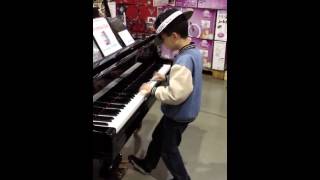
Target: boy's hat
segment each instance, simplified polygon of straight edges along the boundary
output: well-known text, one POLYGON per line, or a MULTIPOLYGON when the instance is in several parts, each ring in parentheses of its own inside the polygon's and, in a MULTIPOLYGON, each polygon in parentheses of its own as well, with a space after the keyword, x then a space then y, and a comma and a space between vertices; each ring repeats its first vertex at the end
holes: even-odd
POLYGON ((159 15, 155 22, 156 34, 160 34, 163 30, 177 18, 181 16, 184 16, 185 18, 185 20, 189 20, 191 17, 193 13, 194 12, 190 10, 190 11, 183 12, 179 10, 173 8, 165 11, 159 15))

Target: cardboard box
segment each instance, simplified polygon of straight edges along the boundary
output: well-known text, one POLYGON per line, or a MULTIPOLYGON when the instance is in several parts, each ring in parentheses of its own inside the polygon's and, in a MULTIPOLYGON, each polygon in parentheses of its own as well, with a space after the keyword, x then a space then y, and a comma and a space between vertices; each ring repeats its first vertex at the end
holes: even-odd
POLYGON ((223 41, 227 41, 227 11, 225 10, 218 10, 217 13, 216 23, 215 34, 215 40, 223 41))
POLYGON ((221 70, 222 72, 225 68, 224 69, 225 64, 226 48, 226 42, 222 41, 214 41, 213 57, 212 62, 212 69, 217 70, 221 70))
POLYGON ((227 0, 198 0, 198 8, 202 8, 217 9, 227 9, 227 0))
POLYGON ((207 40, 195 38, 192 38, 192 40, 199 49, 201 54, 202 54, 203 67, 206 68, 211 69, 212 64, 213 46, 213 41, 211 40, 207 40))

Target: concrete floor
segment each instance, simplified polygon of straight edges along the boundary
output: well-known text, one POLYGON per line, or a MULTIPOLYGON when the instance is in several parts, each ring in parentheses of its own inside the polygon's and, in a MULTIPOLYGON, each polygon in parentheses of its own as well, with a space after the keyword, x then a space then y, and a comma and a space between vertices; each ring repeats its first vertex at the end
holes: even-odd
MULTIPOLYGON (((180 146, 180 150, 186 166, 192 180, 227 180, 227 100, 226 81, 212 79, 212 76, 204 75, 203 80, 203 94, 201 111, 198 117, 186 130, 183 135, 182 141, 180 146)), ((138 135, 139 136, 132 136, 123 149, 124 160, 130 154, 135 154, 143 158, 151 138, 152 131, 155 127, 162 116, 160 109, 160 103, 157 101, 152 107, 144 119, 142 128, 138 135)), ((142 175, 134 170, 130 166, 123 180, 167 180, 172 177, 161 159, 156 169, 148 176, 142 175)), ((94 176, 94 180, 98 180, 100 179, 94 176)))

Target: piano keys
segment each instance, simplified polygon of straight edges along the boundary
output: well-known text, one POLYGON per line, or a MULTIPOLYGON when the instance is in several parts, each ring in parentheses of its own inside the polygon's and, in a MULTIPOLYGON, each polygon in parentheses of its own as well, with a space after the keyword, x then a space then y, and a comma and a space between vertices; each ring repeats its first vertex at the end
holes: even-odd
MULTIPOLYGON (((109 95, 102 97, 102 101, 95 102, 93 107, 96 114, 92 115, 94 116, 93 128, 95 131, 95 127, 100 127, 99 129, 101 130, 101 127, 109 128, 115 128, 117 134, 123 126, 131 116, 144 101, 146 96, 140 92, 138 92, 138 88, 140 87, 141 83, 137 83, 139 80, 139 77, 147 77, 152 78, 152 74, 150 74, 151 71, 145 71, 144 73, 140 74, 138 78, 134 81, 127 85, 127 87, 119 86, 121 87, 117 93, 112 93, 109 95), (96 120, 98 115, 103 116, 108 116, 108 123, 104 124, 100 121, 96 120), (111 103, 119 103, 117 104, 109 104, 111 103)), ((170 65, 163 65, 158 71, 163 75, 167 74, 170 68, 170 65)), ((152 87, 155 86, 156 82, 151 82, 152 87)), ((129 83, 128 80, 125 80, 124 83, 129 83)))

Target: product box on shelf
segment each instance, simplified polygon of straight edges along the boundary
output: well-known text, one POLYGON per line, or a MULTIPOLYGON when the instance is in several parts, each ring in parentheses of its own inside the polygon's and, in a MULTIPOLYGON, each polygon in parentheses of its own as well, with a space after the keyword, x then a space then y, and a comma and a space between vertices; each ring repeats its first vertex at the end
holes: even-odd
POLYGON ((203 63, 203 67, 206 68, 211 69, 212 64, 213 46, 213 41, 211 40, 200 39, 196 38, 192 38, 192 42, 194 42, 197 47, 197 49, 198 47, 202 56, 203 63))
POLYGON ((181 7, 187 7, 196 8, 197 6, 197 1, 199 0, 176 0, 176 1, 175 5, 181 7))
POLYGON ((225 70, 225 66, 226 50, 226 42, 222 41, 214 41, 213 57, 212 62, 212 69, 216 70, 220 70, 221 71, 225 70))
POLYGON ((189 23, 188 32, 190 37, 205 39, 212 40, 214 39, 215 26, 216 16, 216 10, 206 9, 187 8, 183 8, 182 11, 184 11, 193 10, 193 14, 189 21, 189 23))
POLYGON ((167 6, 165 5, 175 6, 175 0, 153 0, 153 6, 167 6))
POLYGON ((227 9, 227 0, 198 0, 198 8, 203 8, 218 9, 227 9))
POLYGON ((223 41, 227 41, 227 11, 225 10, 218 10, 217 13, 216 23, 215 34, 215 40, 223 41))

